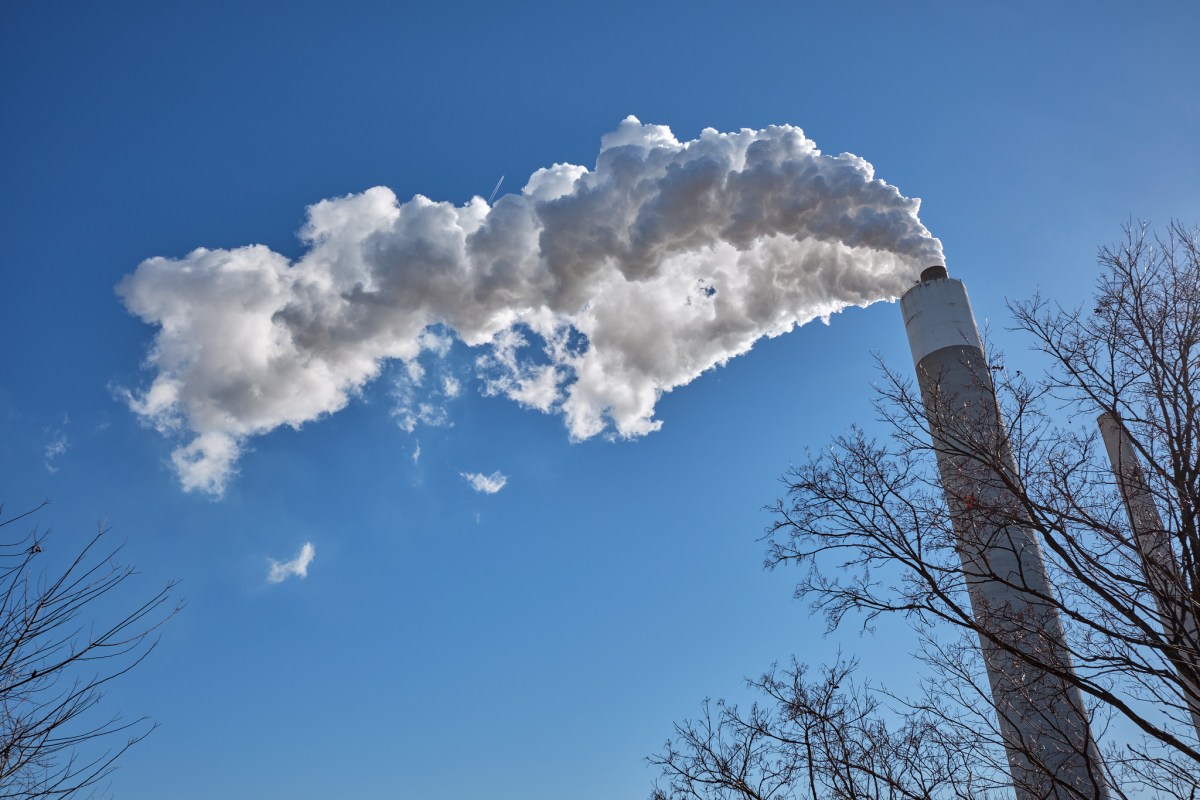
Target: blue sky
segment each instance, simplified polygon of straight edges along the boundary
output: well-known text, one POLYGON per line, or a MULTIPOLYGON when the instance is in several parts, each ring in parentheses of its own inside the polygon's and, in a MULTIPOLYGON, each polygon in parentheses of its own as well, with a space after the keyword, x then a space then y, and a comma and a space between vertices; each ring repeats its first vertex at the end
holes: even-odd
POLYGON ((871 424, 872 351, 903 368, 909 359, 897 306, 879 302, 771 339, 660 398, 653 412, 662 429, 632 440, 571 442, 563 418, 482 393, 473 350, 458 340, 428 370, 461 383, 443 425, 401 429, 394 388, 405 368, 393 360, 338 413, 248 438, 221 497, 182 489, 170 456, 181 440, 157 433, 122 397, 151 386, 154 328, 128 312, 115 287, 147 258, 258 244, 297 260, 307 205, 377 187, 461 205, 505 179, 500 195, 519 191, 529 175, 558 162, 594 167, 602 138, 630 114, 691 141, 703 131, 797 125, 826 153, 854 152, 906 196, 921 198, 920 221, 942 241, 951 273, 966 280, 978 319, 1020 364, 1026 344, 1005 330, 1005 302, 1040 290, 1071 305, 1088 296, 1097 245, 1116 239, 1128 219, 1200 221, 1198 10, 1190 3, 1122 4, 697 3, 403 5, 392 3, 10 3, 0 23, 0 193, 5 300, 0 322, 0 496, 11 510, 54 499, 38 518, 66 549, 108 517, 146 591, 178 578, 188 607, 165 631, 159 651, 107 697, 110 708, 154 716, 162 728, 130 754, 111 783, 118 798, 607 798, 645 797, 653 774, 642 762, 706 696, 741 696, 741 679, 792 655, 818 664, 844 647, 878 675, 903 680, 904 629, 831 636, 789 595, 796 575, 763 573, 761 535, 786 466, 855 422, 871 424), (315 552, 306 574, 269 583, 271 563, 293 559, 307 542, 315 552), (506 476, 496 494, 474 492, 463 473, 506 476))

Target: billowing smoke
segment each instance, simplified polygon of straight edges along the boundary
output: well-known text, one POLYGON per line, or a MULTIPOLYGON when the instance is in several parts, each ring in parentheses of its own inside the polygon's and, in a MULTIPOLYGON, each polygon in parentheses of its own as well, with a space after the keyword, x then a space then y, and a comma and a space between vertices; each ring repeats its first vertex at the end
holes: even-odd
POLYGON ((132 409, 164 433, 182 438, 172 457, 184 489, 221 493, 248 438, 286 424, 295 427, 341 408, 393 358, 404 362, 406 409, 399 415, 405 428, 440 417, 448 389, 423 406, 409 397, 427 376, 419 357, 435 358, 449 351, 452 337, 477 350, 476 369, 482 392, 506 396, 527 407, 562 416, 571 439, 640 437, 661 427, 653 415, 658 397, 752 347, 754 342, 847 307, 893 298, 909 287, 922 266, 942 262, 941 245, 918 220, 919 203, 874 176, 872 165, 852 154, 824 156, 799 128, 784 126, 725 133, 706 128, 696 140, 680 143, 668 128, 628 118, 603 138, 595 168, 560 164, 534 172, 520 193, 501 196, 492 206, 478 196, 460 207, 418 195, 403 204, 385 187, 316 203, 300 235, 308 250, 295 263, 261 245, 224 250, 197 249, 181 259, 150 258, 117 286, 128 309, 159 329, 147 361, 157 372, 149 388, 127 395, 132 409))

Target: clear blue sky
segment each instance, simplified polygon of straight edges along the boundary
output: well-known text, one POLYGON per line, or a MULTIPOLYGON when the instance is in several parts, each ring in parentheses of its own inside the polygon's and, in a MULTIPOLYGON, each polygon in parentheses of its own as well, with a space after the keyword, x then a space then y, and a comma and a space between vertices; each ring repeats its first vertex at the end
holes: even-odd
POLYGON ((0 16, 0 286, 0 496, 12 511, 54 498, 39 520, 68 548, 107 515, 147 591, 174 577, 188 603, 151 659, 108 695, 109 708, 154 716, 162 728, 127 757, 111 786, 122 800, 282 798, 580 800, 645 797, 654 773, 642 762, 706 696, 741 696, 741 679, 790 656, 827 662, 841 645, 880 677, 904 671, 904 630, 832 637, 789 595, 795 575, 762 573, 760 537, 787 465, 854 422, 871 421, 872 350, 902 368, 909 358, 896 305, 854 309, 772 340, 662 397, 654 412, 663 429, 632 441, 569 441, 562 418, 481 393, 472 350, 458 342, 438 368, 463 385, 446 407, 449 425, 402 430, 394 413, 395 362, 338 413, 248 439, 222 497, 183 490, 169 458, 180 442, 147 427, 120 397, 149 387, 155 372, 144 366, 156 330, 128 312, 114 288, 146 258, 259 243, 297 259, 307 205, 380 185, 461 205, 506 177, 501 195, 555 162, 594 166, 601 138, 628 115, 670 127, 677 138, 785 123, 801 127, 825 153, 853 152, 874 164, 878 176, 923 202, 920 219, 943 243, 951 272, 966 281, 979 320, 1018 361, 1025 344, 1004 330, 1005 300, 1043 291, 1072 305, 1088 295, 1097 245, 1116 239, 1128 219, 1200 221, 1200 55, 1194 45, 1200 19, 1195 3, 749 3, 192 3, 75 3, 13 1, 0 16), (269 562, 291 560, 307 542, 316 550, 305 576, 268 582, 269 562), (461 474, 501 472, 508 482, 494 495, 474 491, 461 474))

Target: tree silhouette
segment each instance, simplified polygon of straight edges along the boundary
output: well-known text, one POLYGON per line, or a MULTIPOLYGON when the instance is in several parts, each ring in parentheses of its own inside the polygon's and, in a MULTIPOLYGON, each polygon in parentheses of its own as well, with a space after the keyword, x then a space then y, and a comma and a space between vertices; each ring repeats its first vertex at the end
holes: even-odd
MULTIPOLYGON (((156 645, 155 631, 181 607, 171 604, 173 583, 111 617, 101 614, 136 571, 115 561, 122 547, 109 544, 109 530, 102 525, 84 546, 61 557, 49 532, 34 530, 0 544, 0 799, 70 798, 97 792, 119 757, 155 727, 147 718, 128 720, 98 709, 105 685, 136 667, 156 645)), ((0 528, 9 531, 45 507, 45 503, 30 511, 5 518, 0 506, 0 528)))

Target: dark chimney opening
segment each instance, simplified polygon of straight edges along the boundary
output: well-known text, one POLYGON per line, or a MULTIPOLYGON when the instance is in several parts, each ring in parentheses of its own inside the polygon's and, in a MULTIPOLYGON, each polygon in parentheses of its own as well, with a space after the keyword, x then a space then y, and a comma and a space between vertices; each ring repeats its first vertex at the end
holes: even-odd
POLYGON ((944 279, 948 279, 948 273, 946 267, 941 265, 935 265, 928 267, 921 272, 920 277, 921 282, 944 279))

